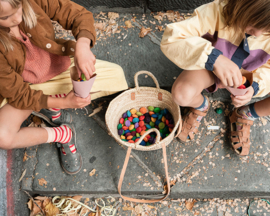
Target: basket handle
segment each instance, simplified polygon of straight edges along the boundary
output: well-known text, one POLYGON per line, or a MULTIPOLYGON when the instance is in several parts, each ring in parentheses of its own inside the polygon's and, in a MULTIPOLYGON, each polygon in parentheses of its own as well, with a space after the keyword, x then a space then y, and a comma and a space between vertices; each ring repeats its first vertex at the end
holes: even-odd
POLYGON ((160 140, 160 134, 159 130, 156 129, 156 128, 152 128, 148 130, 140 137, 140 138, 135 144, 135 149, 137 147, 146 136, 152 132, 155 132, 157 134, 156 141, 157 142, 161 141, 160 140))
POLYGON ((137 91, 139 90, 138 77, 138 76, 142 74, 146 74, 150 76, 153 80, 156 85, 156 88, 160 89, 159 83, 158 82, 156 78, 151 72, 147 71, 140 71, 136 73, 134 77, 135 85, 137 91))
POLYGON ((145 200, 141 199, 137 199, 124 196, 121 193, 121 189, 124 177, 128 163, 130 156, 132 148, 130 147, 128 148, 126 156, 124 163, 119 180, 118 187, 118 191, 121 197, 126 200, 133 202, 142 203, 153 203, 161 201, 167 198, 170 193, 170 183, 169 179, 167 162, 166 147, 164 143, 162 145, 164 164, 165 172, 167 184, 167 192, 163 198, 159 199, 145 200))

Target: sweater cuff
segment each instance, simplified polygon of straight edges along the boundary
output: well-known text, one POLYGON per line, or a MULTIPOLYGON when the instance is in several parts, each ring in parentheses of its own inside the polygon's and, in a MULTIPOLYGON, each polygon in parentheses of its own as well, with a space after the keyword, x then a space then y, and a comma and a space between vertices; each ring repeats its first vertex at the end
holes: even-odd
POLYGON ((81 30, 77 36, 76 40, 77 40, 82 37, 85 37, 91 40, 90 47, 91 48, 93 47, 95 43, 95 39, 94 35, 90 32, 86 30, 81 30))
POLYGON ((47 95, 42 95, 40 99, 40 106, 38 111, 40 111, 40 109, 47 109, 48 107, 47 103, 48 99, 49 96, 47 95))
POLYGON ((208 57, 208 59, 206 63, 205 64, 205 68, 210 71, 213 71, 213 66, 216 60, 219 56, 219 55, 224 54, 219 50, 214 48, 211 53, 208 57))
POLYGON ((254 88, 254 92, 253 96, 255 96, 259 91, 259 84, 257 82, 253 82, 252 84, 253 90, 254 88))

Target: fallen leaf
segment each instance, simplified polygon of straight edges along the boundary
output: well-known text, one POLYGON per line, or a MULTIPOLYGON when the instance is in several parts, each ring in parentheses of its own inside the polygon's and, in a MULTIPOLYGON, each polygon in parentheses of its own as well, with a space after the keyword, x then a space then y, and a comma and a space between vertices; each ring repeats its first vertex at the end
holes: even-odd
POLYGON ((33 206, 30 216, 35 216, 36 214, 41 212, 40 208, 38 208, 41 206, 42 202, 40 201, 36 201, 36 205, 34 202, 33 205, 33 206), (39 207, 37 206, 38 204, 39 206, 39 207))
POLYGON ((46 206, 44 210, 46 214, 46 216, 54 216, 60 214, 60 212, 58 208, 51 203, 53 202, 49 202, 46 206))
POLYGON ((99 107, 93 110, 93 112, 87 117, 90 117, 101 111, 103 107, 101 107, 103 106, 99 107))
POLYGON ((96 170, 97 169, 93 169, 89 174, 89 176, 93 176, 95 174, 96 170))
POLYGON ((119 14, 114 12, 108 12, 108 18, 110 19, 114 19, 119 18, 119 14))
POLYGON ((129 211, 127 210, 133 211, 135 209, 129 206, 128 208, 128 206, 124 206, 124 207, 121 208, 125 211, 129 211))
POLYGON ((143 38, 144 37, 149 33, 151 32, 151 29, 150 28, 146 28, 142 27, 140 33, 139 32, 139 37, 143 38))
POLYGON ((158 26, 159 31, 164 31, 164 30, 162 26, 158 26))
POLYGON ((26 169, 25 169, 22 174, 19 180, 19 182, 22 180, 26 173, 26 169))
POLYGON ((32 210, 33 206, 33 201, 30 199, 27 204, 30 211, 32 210))
POLYGON ((158 12, 157 15, 156 15, 153 17, 159 21, 162 21, 164 16, 164 13, 162 12, 158 12))
POLYGON ((39 184, 40 186, 44 186, 45 185, 46 186, 47 185, 47 181, 43 178, 39 179, 38 178, 39 184))
POLYGON ((95 23, 95 29, 102 30, 103 30, 103 29, 105 25, 105 23, 103 22, 98 22, 100 23, 95 23))
POLYGON ((192 210, 193 207, 195 202, 197 201, 193 200, 192 202, 188 201, 185 201, 185 205, 188 210, 192 210))
POLYGON ((125 21, 125 24, 127 28, 132 28, 133 27, 130 20, 126 20, 128 21, 125 21))

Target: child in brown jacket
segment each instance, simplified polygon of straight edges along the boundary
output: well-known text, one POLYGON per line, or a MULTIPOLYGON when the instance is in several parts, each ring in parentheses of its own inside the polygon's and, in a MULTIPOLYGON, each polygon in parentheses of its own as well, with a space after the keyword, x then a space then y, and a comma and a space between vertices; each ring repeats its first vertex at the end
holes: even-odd
POLYGON ((44 143, 56 142, 59 148, 61 165, 66 173, 75 174, 79 172, 82 166, 82 159, 76 145, 76 131, 71 123, 72 117, 63 109, 70 108, 81 108, 90 104, 92 99, 105 96, 128 88, 122 68, 115 64, 96 59, 90 49, 94 46, 96 38, 93 15, 84 8, 69 0, 6 0, 0 2, 0 119, 0 149, 22 148, 44 143), (94 72, 98 75, 91 91, 98 93, 83 99, 73 94, 69 68, 75 64, 79 75, 84 74, 87 81, 94 72), (21 124, 33 112, 57 127, 35 128, 20 128, 21 124), (55 39, 54 31, 51 20, 57 21, 66 29, 71 30, 77 42, 60 39, 55 39), (69 57, 74 55, 74 59, 69 57))

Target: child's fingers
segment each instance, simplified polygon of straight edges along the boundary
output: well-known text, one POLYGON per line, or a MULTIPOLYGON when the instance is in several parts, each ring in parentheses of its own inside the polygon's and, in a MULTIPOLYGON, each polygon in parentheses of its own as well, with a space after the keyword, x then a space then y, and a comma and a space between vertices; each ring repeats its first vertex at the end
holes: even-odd
POLYGON ((239 84, 238 76, 234 76, 233 79, 234 84, 234 88, 236 88, 240 85, 239 84))
POLYGON ((80 69, 77 65, 76 65, 77 72, 79 76, 80 78, 82 73, 80 69))
POLYGON ((232 77, 231 77, 227 78, 228 87, 229 86, 234 86, 234 83, 232 77))

